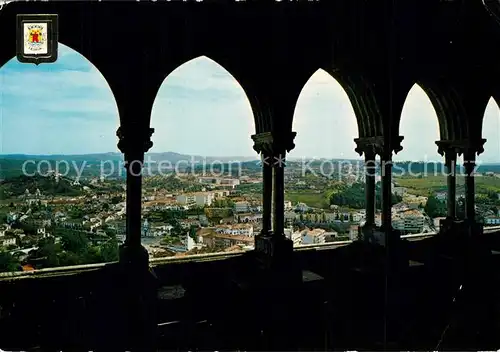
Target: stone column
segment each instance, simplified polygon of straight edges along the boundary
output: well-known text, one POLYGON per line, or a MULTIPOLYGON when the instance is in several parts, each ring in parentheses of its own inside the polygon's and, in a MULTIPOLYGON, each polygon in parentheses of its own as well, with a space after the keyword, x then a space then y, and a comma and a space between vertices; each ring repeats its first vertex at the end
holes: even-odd
POLYGON ((437 141, 436 143, 438 146, 438 153, 445 157, 445 163, 447 175, 447 218, 451 220, 456 219, 456 166, 457 156, 458 152, 456 147, 448 141, 437 141))
POLYGON ((141 221, 142 199, 142 171, 145 153, 152 145, 150 138, 155 129, 146 129, 142 134, 140 128, 130 127, 127 129, 121 126, 117 131, 117 135, 119 139, 118 147, 124 154, 126 173, 127 171, 126 182, 126 240, 121 250, 120 257, 120 261, 140 261, 143 265, 148 263, 148 254, 141 244, 141 221))
POLYGON ((392 151, 381 154, 380 160, 381 158, 381 179, 382 185, 381 189, 382 217, 382 227, 388 234, 392 229, 392 151))
POLYGON ((465 215, 466 219, 472 224, 476 223, 475 222, 475 185, 474 174, 476 163, 476 154, 481 154, 484 150, 483 146, 487 139, 479 139, 477 140, 470 140, 462 141, 461 146, 459 150, 463 152, 464 157, 465 179, 465 200, 466 204, 465 215))
POLYGON ((389 145, 385 144, 387 143, 384 139, 384 145, 378 147, 381 163, 381 167, 382 187, 381 191, 382 195, 382 227, 387 236, 386 243, 392 233, 392 165, 393 167, 392 158, 393 152, 397 153, 402 150, 401 141, 402 143, 403 137, 398 135, 397 139, 389 141, 389 145))
POLYGON ((475 150, 467 149, 464 153, 464 166, 466 175, 465 176, 465 203, 466 207, 465 212, 466 219, 472 223, 476 222, 475 221, 475 187, 474 172, 476 164, 475 161, 475 150))
POLYGON ((130 350, 155 350, 157 322, 156 311, 157 280, 154 274, 149 268, 149 257, 147 251, 141 244, 142 174, 144 154, 152 145, 150 138, 154 130, 149 128, 143 128, 133 125, 123 126, 118 129, 117 134, 119 138, 118 148, 124 153, 125 167, 127 171, 126 190, 126 241, 120 249, 120 261, 119 270, 110 272, 111 287, 116 291, 112 296, 120 306, 119 320, 122 325, 119 329, 125 349, 130 350))
POLYGON ((263 217, 262 234, 270 234, 272 231, 272 223, 271 223, 273 207, 273 171, 272 167, 269 162, 269 156, 267 153, 263 153, 262 156, 263 180, 263 217))
POLYGON ((283 155, 280 151, 277 156, 274 157, 273 166, 274 192, 273 196, 274 206, 273 229, 274 234, 278 236, 284 236, 284 207, 285 197, 284 172, 286 156, 286 151, 283 151, 283 155))
POLYGON ((285 239, 284 232, 284 172, 286 152, 294 148, 293 139, 296 133, 281 133, 278 135, 271 132, 257 134, 252 136, 254 143, 254 149, 262 155, 263 173, 263 207, 263 229, 260 235, 256 237, 256 242, 255 247, 257 252, 265 254, 268 259, 282 254, 291 251, 291 240, 285 239), (272 232, 271 229, 271 217, 272 219, 272 232))
POLYGON ((356 152, 360 153, 360 156, 364 154, 365 158, 365 206, 366 210, 365 227, 373 227, 375 224, 376 200, 375 175, 376 175, 376 163, 377 145, 379 142, 373 138, 359 138, 354 140, 357 145, 356 152))

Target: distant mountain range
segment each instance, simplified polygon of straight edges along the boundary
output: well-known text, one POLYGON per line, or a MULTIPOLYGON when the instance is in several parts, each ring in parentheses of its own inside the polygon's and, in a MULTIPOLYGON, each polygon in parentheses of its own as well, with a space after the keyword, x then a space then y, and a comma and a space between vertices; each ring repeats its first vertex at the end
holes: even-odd
MULTIPOLYGON (((0 154, 0 160, 52 160, 56 161, 65 160, 83 161, 92 162, 104 160, 117 161, 123 160, 123 153, 109 152, 107 153, 85 154, 55 154, 41 155, 19 154, 0 154)), ((183 160, 191 161, 189 160, 201 161, 206 160, 207 162, 216 161, 228 162, 234 160, 247 161, 256 160, 258 157, 223 156, 225 157, 205 157, 197 155, 190 155, 173 152, 162 152, 158 153, 145 153, 145 160, 160 161, 169 161, 173 163, 183 160)))
MULTIPOLYGON (((57 165, 60 173, 70 177, 80 176, 84 178, 99 176, 103 174, 108 177, 124 178, 125 174, 123 166, 123 154, 111 152, 102 153, 71 155, 59 154, 43 155, 8 154, 0 155, 0 180, 19 176, 25 174, 46 174, 50 171, 56 170, 57 165)), ((154 172, 160 167, 165 171, 178 165, 178 169, 193 168, 197 171, 202 165, 217 164, 227 164, 238 161, 242 163, 243 168, 254 170, 259 169, 258 157, 240 157, 236 156, 218 157, 205 157, 197 155, 190 155, 173 152, 163 152, 159 153, 146 153, 145 158, 146 165, 154 172)), ((395 172, 405 170, 416 172, 433 172, 433 170, 442 170, 445 166, 441 163, 412 162, 394 162, 395 172)), ((306 161, 315 160, 307 165, 318 167, 322 162, 329 161, 334 163, 341 162, 362 163, 362 159, 325 159, 310 158, 306 161)), ((483 163, 477 170, 482 173, 489 172, 500 173, 500 163, 483 163)), ((304 159, 298 158, 290 158, 289 166, 299 167, 304 159)))
MULTIPOLYGON (((123 166, 124 157, 122 153, 111 153, 67 155, 62 154, 42 155, 10 154, 0 155, 0 180, 19 176, 25 174, 40 174, 45 175, 57 169, 61 173, 67 176, 74 177, 79 175, 82 177, 96 177, 101 175, 101 173, 109 177, 124 177, 125 174, 123 166)), ((189 155, 172 152, 165 152, 161 153, 146 153, 145 158, 145 164, 150 166, 153 171, 160 167, 164 170, 175 168, 177 164, 179 169, 187 168, 193 165, 199 165, 215 163, 228 163, 237 161, 245 163, 258 161, 256 157, 205 157, 197 155, 189 155)))

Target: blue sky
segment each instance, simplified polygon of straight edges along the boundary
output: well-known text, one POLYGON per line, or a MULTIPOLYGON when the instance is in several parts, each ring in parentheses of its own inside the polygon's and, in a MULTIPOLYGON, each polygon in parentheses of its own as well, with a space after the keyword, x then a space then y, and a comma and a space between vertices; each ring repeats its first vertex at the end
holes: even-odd
MULTIPOLYGON (((22 153, 27 154, 78 154, 117 151, 115 133, 118 126, 118 113, 111 91, 101 74, 83 56, 60 43, 58 62, 51 64, 21 64, 14 58, 0 69, 0 154, 22 153)), ((221 66, 207 58, 198 58, 184 64, 170 74, 161 87, 153 107, 151 125, 155 128, 153 152, 169 151, 210 156, 254 156, 250 135, 254 133, 252 111, 242 88, 221 66)), ((298 100, 294 117, 294 130, 298 133, 291 157, 333 157, 360 158, 354 151, 357 128, 353 110, 345 92, 331 76, 320 70, 313 75, 305 86, 298 100)), ((418 86, 414 86, 404 106, 400 134, 405 136, 404 149, 395 159, 401 160, 440 160, 434 141, 439 138, 436 114, 427 96, 418 86)), ((486 109, 483 137, 488 139, 485 153, 478 159, 484 162, 500 162, 500 111, 492 99, 486 109)))

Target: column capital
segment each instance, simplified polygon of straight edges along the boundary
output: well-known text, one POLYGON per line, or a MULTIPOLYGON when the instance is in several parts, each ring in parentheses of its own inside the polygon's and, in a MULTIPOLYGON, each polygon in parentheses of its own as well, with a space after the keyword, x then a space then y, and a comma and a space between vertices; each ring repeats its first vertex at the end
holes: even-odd
POLYGON ((440 140, 435 142, 438 148, 438 152, 441 156, 445 156, 448 157, 453 156, 453 152, 456 158, 457 153, 459 156, 461 153, 461 145, 460 141, 444 140, 440 140))
POLYGON ((279 133, 281 134, 270 132, 265 132, 257 134, 250 136, 254 142, 253 149, 258 153, 265 153, 271 155, 277 155, 284 154, 291 151, 295 147, 294 140, 297 132, 279 133))
POLYGON ((448 153, 455 153, 459 155, 466 154, 471 154, 478 155, 484 152, 484 144, 486 141, 486 139, 474 140, 441 140, 435 142, 438 147, 438 153, 443 156, 448 153))
POLYGON ((153 143, 151 140, 151 137, 154 132, 154 128, 141 128, 137 126, 129 126, 131 127, 120 126, 117 130, 116 134, 119 139, 118 146, 119 150, 124 154, 138 152, 145 153, 152 147, 153 143))
MULTIPOLYGON (((386 142, 383 136, 375 136, 373 137, 369 137, 355 138, 354 140, 357 145, 355 150, 360 156, 364 153, 366 157, 367 153, 368 154, 383 156, 387 151, 388 153, 386 142)), ((403 149, 401 143, 405 137, 399 136, 394 140, 392 142, 389 150, 392 154, 392 152, 397 153, 403 149)))
POLYGON ((384 141, 382 136, 377 136, 375 137, 371 137, 355 138, 354 141, 356 145, 355 151, 361 156, 364 154, 368 157, 374 157, 378 154, 379 156, 383 151, 384 141))

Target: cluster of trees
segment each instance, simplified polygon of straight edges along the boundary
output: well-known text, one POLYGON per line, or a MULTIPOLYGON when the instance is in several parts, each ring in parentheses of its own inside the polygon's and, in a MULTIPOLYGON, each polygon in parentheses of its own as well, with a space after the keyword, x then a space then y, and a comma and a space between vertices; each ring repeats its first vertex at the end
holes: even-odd
POLYGON ((294 226, 296 226, 300 229, 311 228, 319 228, 323 229, 327 231, 334 231, 338 233, 339 234, 347 234, 349 233, 350 225, 349 223, 319 223, 319 224, 312 221, 302 220, 304 221, 299 221, 295 222, 294 226))
POLYGON ((234 207, 234 203, 231 199, 227 198, 222 198, 224 199, 215 199, 212 203, 210 207, 215 208, 232 208, 234 207))
MULTIPOLYGON (((365 198, 365 183, 355 183, 349 187, 344 187, 335 192, 332 192, 330 196, 330 203, 335 205, 344 206, 355 209, 364 209, 366 201, 365 198)), ((377 184, 376 191, 376 207, 381 209, 381 189, 377 184)), ((392 205, 396 204, 402 201, 402 197, 392 194, 392 205)))
POLYGON ((197 180, 194 176, 189 176, 183 179, 179 178, 173 173, 167 176, 156 176, 145 178, 145 185, 149 187, 158 188, 171 192, 176 192, 180 191, 189 192, 195 192, 202 191, 203 187, 197 180))
POLYGON ((4 251, 0 252, 0 272, 22 270, 22 265, 29 264, 38 269, 53 267, 77 265, 107 262, 117 261, 119 253, 118 248, 118 242, 115 236, 111 235, 98 245, 93 244, 91 240, 86 236, 84 232, 67 230, 57 230, 55 235, 61 238, 56 244, 55 237, 39 238, 36 244, 37 249, 32 250, 26 258, 22 258, 21 252, 9 251, 4 251))
POLYGON ((447 207, 446 202, 444 202, 440 200, 433 195, 429 196, 426 203, 424 207, 424 210, 427 215, 432 218, 438 217, 442 217, 446 216, 447 212, 447 207))
POLYGON ((23 175, 3 180, 0 186, 0 197, 5 198, 16 197, 24 194, 27 188, 32 194, 38 189, 44 194, 56 195, 77 196, 82 194, 82 190, 81 187, 72 185, 72 181, 60 176, 58 181, 52 176, 47 177, 39 175, 31 176, 23 175))
POLYGON ((239 195, 252 195, 261 196, 263 191, 263 187, 262 183, 245 183, 237 186, 236 187, 236 194, 239 195))

